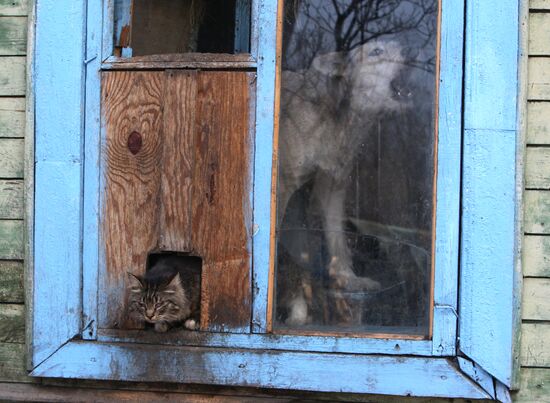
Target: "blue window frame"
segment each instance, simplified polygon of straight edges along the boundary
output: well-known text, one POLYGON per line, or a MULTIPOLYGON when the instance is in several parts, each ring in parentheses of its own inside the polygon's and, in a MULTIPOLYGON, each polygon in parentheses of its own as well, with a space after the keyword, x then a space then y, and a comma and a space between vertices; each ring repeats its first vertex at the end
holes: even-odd
POLYGON ((257 72, 254 172, 253 307, 250 334, 204 333, 185 339, 167 336, 162 345, 152 344, 152 338, 97 330, 99 269, 101 257, 99 245, 100 143, 102 132, 100 110, 100 72, 113 64, 113 0, 75 1, 69 5, 51 0, 37 0, 33 82, 35 101, 35 169, 33 262, 30 367, 33 376, 122 380, 226 384, 291 389, 422 396, 496 398, 495 384, 513 388, 519 299, 517 263, 519 166, 516 149, 522 149, 518 110, 519 35, 520 9, 514 0, 441 0, 442 9, 435 274, 433 336, 430 340, 281 335, 266 334, 271 216, 271 202, 278 1, 274 0, 252 0, 251 65, 257 72), (188 370, 189 364, 199 362, 203 371, 188 370), (147 362, 147 371, 128 362, 147 362))

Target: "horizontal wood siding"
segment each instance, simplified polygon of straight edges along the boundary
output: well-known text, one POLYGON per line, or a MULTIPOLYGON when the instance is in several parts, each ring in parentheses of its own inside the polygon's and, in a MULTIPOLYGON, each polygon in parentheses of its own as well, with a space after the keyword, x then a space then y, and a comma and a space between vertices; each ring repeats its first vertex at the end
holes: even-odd
POLYGON ((28 12, 28 0, 0 0, 0 16, 27 16, 28 12))
POLYGON ((529 65, 527 145, 525 163, 525 184, 524 235, 522 258, 524 280, 522 302, 522 324, 520 391, 514 395, 514 401, 550 403, 550 228, 550 0, 530 0, 531 11, 529 23, 529 65))

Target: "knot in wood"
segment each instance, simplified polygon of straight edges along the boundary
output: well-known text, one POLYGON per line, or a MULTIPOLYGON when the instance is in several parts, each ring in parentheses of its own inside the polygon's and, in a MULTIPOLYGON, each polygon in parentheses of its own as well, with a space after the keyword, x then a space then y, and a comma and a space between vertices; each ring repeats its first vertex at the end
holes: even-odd
POLYGON ((142 136, 141 134, 135 131, 133 131, 129 136, 127 140, 127 144, 128 148, 133 155, 135 155, 139 152, 141 148, 143 143, 142 136))

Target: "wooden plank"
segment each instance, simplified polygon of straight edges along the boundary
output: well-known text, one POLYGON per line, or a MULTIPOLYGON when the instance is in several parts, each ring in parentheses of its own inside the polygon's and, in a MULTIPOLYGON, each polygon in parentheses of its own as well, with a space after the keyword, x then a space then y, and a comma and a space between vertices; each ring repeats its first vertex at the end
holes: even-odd
POLYGON ((550 192, 544 191, 529 190, 524 192, 524 200, 525 204, 524 211, 524 232, 531 234, 550 234, 550 192))
POLYGON ((160 207, 159 242, 160 249, 171 251, 191 251, 191 206, 194 157, 194 140, 193 135, 196 121, 194 104, 197 92, 196 71, 171 71, 166 73, 165 89, 164 110, 169 112, 163 119, 164 146, 162 156, 161 203, 160 207))
POLYGON ((0 16, 26 16, 28 12, 28 0, 0 0, 0 16))
POLYGON ((222 384, 226 386, 242 386, 324 392, 360 393, 457 398, 486 398, 490 396, 456 368, 451 360, 441 358, 372 356, 291 352, 267 352, 263 350, 238 350, 100 343, 71 341, 62 347, 51 357, 35 369, 32 374, 38 376, 132 381, 222 384), (147 362, 146 372, 141 365, 131 365, 137 362, 147 362))
POLYGON ((530 9, 533 10, 550 10, 550 0, 530 0, 529 5, 530 9))
POLYGON ((4 180, 0 179, 0 219, 23 219, 23 213, 24 201, 23 192, 24 184, 22 180, 4 180))
POLYGON ((252 212, 249 196, 251 191, 251 172, 249 159, 252 148, 249 130, 249 86, 255 74, 240 72, 201 72, 198 78, 198 92, 196 120, 194 191, 192 210, 192 241, 203 260, 203 269, 201 291, 201 328, 205 330, 243 332, 249 332, 251 309, 251 288, 250 275, 252 212))
POLYGON ((550 100, 550 58, 544 57, 533 57, 529 59, 529 81, 528 96, 529 100, 550 100))
POLYGON ((525 277, 550 277, 550 236, 527 235, 524 237, 522 259, 523 257, 523 272, 525 277))
POLYGON ((527 144, 550 145, 550 122, 548 118, 550 115, 550 102, 529 102, 528 105, 527 144))
POLYGON ((525 186, 529 189, 543 189, 550 190, 550 147, 541 147, 533 148, 529 147, 526 149, 525 178, 525 186))
MULTIPOLYGON (((27 376, 27 372, 25 366, 25 352, 26 348, 24 344, 4 343, 0 343, 0 381, 11 382, 36 382, 36 380, 27 376)), ((1 391, 0 396, 1 398, 1 391)))
POLYGON ((23 178, 24 154, 24 139, 10 139, 0 138, 0 178, 5 178, 16 179, 23 178))
POLYGON ((518 391, 512 395, 514 403, 550 403, 550 370, 546 369, 522 367, 520 375, 520 387, 518 391))
POLYGON ((530 278, 524 279, 522 311, 522 318, 525 320, 533 320, 550 321, 550 279, 530 278))
POLYGON ((13 260, 23 259, 23 241, 24 237, 23 228, 23 221, 19 220, 0 220, 0 259, 13 260))
POLYGON ((26 54, 27 24, 27 17, 4 17, 0 16, 0 56, 17 56, 26 54))
POLYGON ((105 267, 101 272, 99 293, 100 297, 99 327, 136 327, 128 322, 123 308, 125 304, 127 271, 138 273, 145 273, 148 252, 158 248, 158 198, 161 181, 162 133, 162 94, 164 87, 164 72, 104 72, 102 76, 102 102, 104 113, 105 141, 102 147, 105 167, 103 172, 104 190, 102 197, 101 239, 100 244, 103 249, 105 267), (129 150, 128 139, 135 132, 136 147, 133 152, 129 150), (139 137, 142 143, 139 148, 139 137))
POLYGON ((0 96, 24 96, 26 88, 25 78, 26 58, 23 56, 11 56, 9 57, 4 57, 0 58, 0 96))
POLYGON ((531 13, 529 17, 529 55, 534 56, 550 56, 550 13, 531 13))
POLYGON ((6 261, 0 260, 0 303, 24 303, 24 291, 23 268, 23 263, 15 261, 6 261))
POLYGON ((550 368, 550 323, 542 323, 538 324, 532 323, 524 323, 522 326, 521 357, 521 366, 542 367, 550 368))
POLYGON ((6 304, 0 304, 0 343, 25 343, 25 309, 24 305, 6 304))
POLYGON ((0 98, 0 137, 22 138, 24 137, 25 123, 25 98, 0 98))

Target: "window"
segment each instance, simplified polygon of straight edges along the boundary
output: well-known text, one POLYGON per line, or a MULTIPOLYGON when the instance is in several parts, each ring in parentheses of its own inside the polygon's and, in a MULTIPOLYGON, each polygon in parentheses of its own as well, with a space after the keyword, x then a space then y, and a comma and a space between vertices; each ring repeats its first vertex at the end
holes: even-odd
MULTIPOLYGON (((63 7, 50 0, 38 2, 34 77, 36 121, 32 367, 34 376, 223 384, 307 390, 478 398, 496 397, 494 384, 512 386, 512 352, 513 322, 514 223, 500 218, 486 197, 514 210, 516 122, 501 117, 516 116, 515 105, 493 101, 517 96, 515 88, 494 85, 486 73, 496 68, 486 48, 498 45, 495 38, 483 35, 497 27, 509 41, 516 41, 518 16, 511 1, 468 4, 465 19, 473 22, 466 38, 466 71, 463 67, 464 3, 444 1, 410 0, 349 2, 283 1, 222 2, 210 1, 94 1, 63 7), (126 271, 144 272, 161 254, 174 254, 200 271, 200 332, 179 329, 160 334, 128 321, 123 309, 128 295, 126 271), (291 126, 296 118, 320 119, 324 122, 312 126, 332 125, 334 145, 323 139, 313 162, 290 168, 314 148, 299 143, 291 126), (479 274, 494 275, 496 262, 507 274, 491 286, 508 299, 500 304, 482 304, 485 281, 479 274), (336 155, 340 157, 331 177, 318 168, 336 155), (496 349, 476 349, 494 334, 496 349), (507 16, 506 24, 491 16, 495 9, 507 16), (130 360, 147 363, 147 368, 124 365, 130 360), (177 35, 167 35, 173 24, 182 26, 177 35), (497 239, 504 252, 495 251, 492 239, 497 239), (340 286, 346 274, 353 284, 340 286), (320 92, 328 105, 317 102, 320 92), (482 238, 493 231, 498 238, 482 238), (311 83, 320 77, 323 87, 311 83)), ((508 63, 494 76, 505 81, 517 75, 517 47, 501 55, 508 63)))

